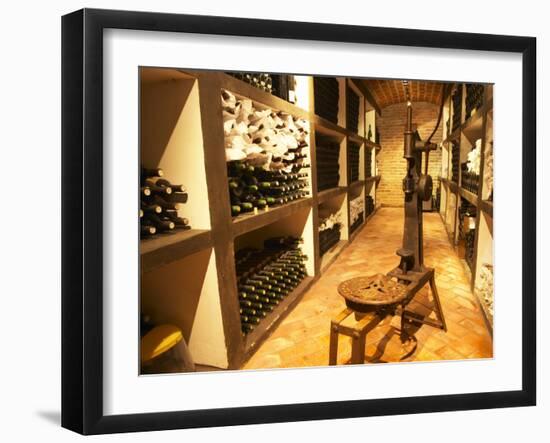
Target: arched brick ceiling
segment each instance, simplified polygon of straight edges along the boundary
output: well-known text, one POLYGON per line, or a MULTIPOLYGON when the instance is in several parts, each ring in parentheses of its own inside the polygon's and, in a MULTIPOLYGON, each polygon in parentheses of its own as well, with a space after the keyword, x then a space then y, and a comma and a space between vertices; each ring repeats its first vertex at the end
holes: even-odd
POLYGON ((407 81, 407 83, 401 80, 388 80, 368 79, 370 80, 362 80, 381 109, 390 105, 405 102, 410 99, 413 102, 429 102, 435 104, 440 104, 444 83, 424 81, 407 81), (409 92, 409 97, 407 97, 407 87, 409 92))

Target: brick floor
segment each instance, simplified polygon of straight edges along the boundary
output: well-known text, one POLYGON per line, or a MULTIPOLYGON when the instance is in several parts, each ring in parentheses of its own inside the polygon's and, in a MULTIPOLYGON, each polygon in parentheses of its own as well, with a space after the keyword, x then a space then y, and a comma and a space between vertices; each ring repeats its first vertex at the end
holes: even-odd
MULTIPOLYGON (((381 208, 337 259, 303 297, 299 303, 245 365, 244 369, 288 367, 321 366, 328 365, 329 335, 330 322, 345 306, 344 300, 337 294, 336 287, 341 281, 353 277, 387 272, 399 263, 395 251, 401 246, 404 210, 395 208, 381 208)), ((458 257, 449 243, 444 227, 438 213, 426 213, 424 217, 425 247, 425 265, 435 268, 436 281, 448 328, 447 333, 439 329, 424 325, 415 331, 417 346, 414 353, 401 361, 404 353, 399 337, 398 322, 388 319, 368 334, 365 355, 365 363, 405 361, 447 360, 492 357, 492 338, 484 323, 483 315, 477 301, 469 288, 469 282, 458 257)), ((424 288, 410 306, 411 310, 424 314, 429 314, 432 303, 429 296, 429 290, 424 288)), ((338 365, 347 363, 351 355, 350 338, 342 337, 339 341, 338 365)))

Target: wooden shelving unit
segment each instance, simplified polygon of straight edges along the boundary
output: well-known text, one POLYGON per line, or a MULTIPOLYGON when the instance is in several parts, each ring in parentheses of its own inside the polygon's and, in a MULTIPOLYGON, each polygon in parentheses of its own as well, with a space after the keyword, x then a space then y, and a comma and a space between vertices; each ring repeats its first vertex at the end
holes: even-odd
MULTIPOLYGON (((450 240, 453 246, 457 247, 459 225, 458 220, 458 209, 460 205, 460 199, 464 199, 477 209, 475 228, 474 255, 472 271, 463 259, 466 274, 470 276, 471 289, 477 295, 477 286, 479 282, 481 266, 485 263, 493 265, 493 238, 492 234, 493 214, 493 202, 488 200, 488 184, 484 178, 485 166, 485 154, 492 139, 493 92, 492 85, 485 85, 483 105, 470 116, 465 116, 465 84, 456 84, 455 88, 463 88, 463 101, 461 109, 460 125, 456 130, 449 133, 449 128, 445 127, 445 134, 443 143, 441 180, 442 184, 440 214, 450 240), (480 168, 478 192, 474 193, 461 187, 462 172, 459 168, 459 182, 455 183, 451 179, 452 164, 451 159, 451 141, 460 143, 460 163, 464 162, 467 153, 479 138, 481 139, 480 168)), ((452 121, 453 110, 450 97, 447 97, 444 109, 443 122, 452 121)), ((485 315, 488 327, 492 330, 492 316, 484 300, 478 296, 478 301, 485 315)))
MULTIPOLYGON (((349 222, 349 197, 371 195, 376 203, 376 190, 379 179, 375 158, 382 147, 365 137, 370 123, 373 133, 377 106, 366 99, 364 89, 348 79, 339 78, 341 103, 338 125, 315 115, 312 77, 299 76, 302 93, 297 106, 223 73, 154 68, 141 68, 142 105, 140 122, 141 132, 140 145, 142 160, 150 167, 159 166, 165 169, 167 178, 183 183, 189 189, 189 199, 180 212, 188 218, 194 229, 144 240, 140 243, 142 280, 141 302, 143 307, 150 310, 153 322, 171 322, 181 327, 197 364, 231 369, 240 368, 310 287, 350 243, 349 222), (260 108, 269 108, 306 119, 310 122, 310 196, 287 204, 232 218, 230 208, 220 93, 224 89, 251 100, 260 108), (309 258, 306 264, 308 276, 257 328, 245 336, 241 331, 234 256, 235 250, 275 231, 302 236, 304 243, 302 248, 309 258), (331 136, 341 144, 341 181, 338 187, 317 193, 316 145, 315 133, 331 136), (338 205, 343 213, 342 239, 321 258, 319 254, 318 219, 319 205, 338 205), (357 134, 345 128, 345 95, 341 91, 349 84, 361 99, 359 130, 357 134), (361 146, 358 180, 350 184, 347 172, 347 148, 349 140, 361 146), (372 159, 370 174, 366 174, 366 150, 371 151, 372 159), (178 286, 166 288, 171 279, 180 282, 178 286), (160 119, 167 116, 168 120, 163 122, 162 133, 158 128, 160 119), (158 294, 157 288, 162 288, 162 297, 158 294)), ((354 233, 353 238, 366 227, 367 219, 354 233)))

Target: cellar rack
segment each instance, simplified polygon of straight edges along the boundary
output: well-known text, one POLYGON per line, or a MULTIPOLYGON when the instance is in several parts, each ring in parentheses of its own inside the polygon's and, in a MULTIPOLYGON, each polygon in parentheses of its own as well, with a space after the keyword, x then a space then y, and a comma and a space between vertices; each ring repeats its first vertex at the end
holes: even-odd
MULTIPOLYGON (((493 213, 493 202, 482 198, 485 192, 484 185, 485 154, 488 144, 492 141, 493 85, 485 85, 483 105, 467 118, 465 114, 465 84, 459 84, 455 86, 464 88, 461 124, 454 132, 445 134, 443 143, 441 184, 443 184, 441 198, 440 215, 452 245, 456 248, 456 243, 458 227, 458 217, 459 197, 463 198, 477 208, 476 227, 476 233, 474 245, 474 260, 472 273, 468 266, 464 265, 466 273, 469 277, 471 289, 477 296, 476 284, 479 280, 480 269, 484 262, 493 263, 493 240, 492 235, 493 213), (451 141, 459 141, 461 149, 461 161, 464 161, 463 154, 463 145, 472 147, 477 139, 481 139, 480 177, 477 194, 460 187, 462 172, 459 167, 459 183, 455 183, 450 179, 452 170, 451 155, 451 141), (457 201, 451 209, 450 204, 451 200, 457 201)), ((492 317, 485 303, 481 297, 477 297, 488 327, 492 332, 492 317)), ((444 122, 449 118, 452 122, 452 107, 448 96, 444 109, 444 122)))
MULTIPOLYGON (((199 191, 189 192, 188 206, 199 200, 202 213, 208 217, 197 224, 194 212, 185 213, 192 225, 200 229, 141 241, 142 281, 153 281, 166 286, 172 277, 167 274, 166 268, 173 268, 174 276, 186 273, 186 268, 176 264, 183 259, 188 267, 194 257, 200 258, 205 263, 199 275, 191 274, 185 281, 202 283, 202 287, 194 291, 201 296, 196 300, 196 315, 181 327, 187 340, 189 334, 203 340, 199 357, 194 356, 197 364, 231 369, 240 368, 312 285, 367 224, 366 218, 349 239, 349 194, 358 192, 365 196, 371 193, 375 199, 377 185, 380 179, 376 169, 376 154, 382 147, 366 138, 364 115, 360 116, 359 134, 345 128, 345 94, 341 94, 339 125, 315 115, 314 108, 313 77, 296 76, 302 87, 296 106, 225 73, 153 68, 141 68, 142 79, 153 78, 167 88, 173 88, 180 82, 186 82, 187 88, 192 90, 192 100, 183 98, 184 102, 180 106, 196 126, 192 131, 197 137, 188 144, 181 144, 170 149, 191 150, 185 158, 193 172, 199 191), (241 97, 246 97, 259 106, 285 112, 310 121, 310 196, 285 205, 231 218, 222 121, 221 90, 227 90, 241 97), (309 274, 261 324, 245 337, 241 331, 234 254, 239 238, 253 235, 256 230, 272 229, 270 226, 295 217, 305 217, 303 231, 304 243, 303 248, 308 257, 306 265, 309 274), (317 192, 316 150, 315 133, 331 136, 340 142, 343 154, 341 160, 342 183, 339 187, 317 192), (343 209, 346 213, 341 240, 328 259, 321 262, 318 239, 318 206, 334 198, 345 198, 343 209), (360 180, 349 184, 347 170, 347 145, 349 140, 362 145, 363 154, 360 158, 360 180), (372 150, 372 177, 366 177, 365 150, 372 150), (164 282, 155 277, 155 273, 163 276, 164 282), (211 336, 220 334, 221 339, 215 340, 211 336), (195 170, 204 172, 199 176, 195 170)), ((162 305, 157 306, 156 319, 163 322, 173 318, 173 312, 186 311, 187 293, 176 289, 175 300, 162 296, 162 305)), ((352 86, 360 97, 362 109, 377 107, 371 100, 368 106, 364 88, 353 81, 352 86)), ((182 128, 179 119, 174 119, 174 132, 190 129, 186 126, 182 128)), ((350 79, 338 78, 341 93, 350 79)), ((192 184, 181 175, 176 178, 189 188, 192 184)), ((153 120, 141 123, 142 130, 154 124, 153 120)), ((146 166, 155 167, 163 164, 154 162, 146 166)), ((154 140, 162 145, 167 140, 154 140)), ((141 141, 141 150, 148 149, 141 141)), ((171 97, 176 101, 182 94, 171 97)), ((375 212, 379 207, 375 202, 375 212)))

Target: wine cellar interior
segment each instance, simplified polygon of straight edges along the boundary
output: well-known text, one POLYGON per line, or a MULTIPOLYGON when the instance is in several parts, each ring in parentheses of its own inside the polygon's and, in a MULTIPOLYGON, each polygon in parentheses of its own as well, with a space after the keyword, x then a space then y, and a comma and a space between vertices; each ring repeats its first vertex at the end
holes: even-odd
MULTIPOLYGON (((140 261, 141 269, 140 300, 141 374, 247 369, 263 369, 328 365, 333 345, 340 348, 333 364, 492 358, 493 296, 493 85, 209 71, 142 67, 140 71, 140 261), (404 181, 407 165, 402 152, 407 108, 413 108, 412 124, 416 138, 433 142, 433 150, 424 153, 433 184, 422 203, 424 259, 434 270, 439 296, 425 286, 406 307, 417 317, 433 318, 439 304, 446 320, 441 328, 413 322, 407 326, 415 347, 404 355, 402 325, 391 316, 382 317, 375 327, 362 326, 367 341, 358 348, 353 339, 333 334, 336 329, 346 332, 345 322, 336 321, 347 302, 338 293, 343 280, 385 272, 400 263, 395 251, 401 247, 404 221, 404 181)), ((360 324, 364 315, 356 312, 354 323, 360 324)))

